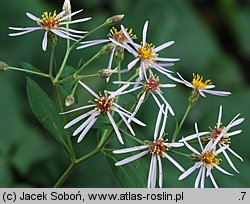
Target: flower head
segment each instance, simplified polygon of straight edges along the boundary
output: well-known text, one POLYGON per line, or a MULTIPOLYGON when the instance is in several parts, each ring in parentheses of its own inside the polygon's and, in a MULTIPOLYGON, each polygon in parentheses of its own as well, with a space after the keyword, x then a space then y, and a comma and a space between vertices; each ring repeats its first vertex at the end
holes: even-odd
POLYGON ((159 100, 158 97, 161 99, 166 106, 170 112, 173 116, 175 115, 173 110, 171 106, 168 102, 166 98, 161 90, 163 88, 172 88, 176 86, 175 84, 161 84, 160 81, 159 77, 151 72, 150 73, 150 77, 144 81, 134 82, 116 81, 112 83, 119 84, 134 85, 134 88, 131 89, 124 92, 125 93, 130 93, 141 89, 142 92, 141 93, 138 102, 134 111, 132 115, 132 117, 135 116, 142 104, 147 98, 147 97, 151 95, 158 106, 159 108, 163 105, 162 104, 159 100))
POLYGON ((172 63, 162 64, 158 62, 174 62, 179 60, 180 59, 170 58, 162 58, 157 56, 159 56, 158 52, 170 46, 175 42, 171 41, 163 44, 157 47, 156 47, 152 44, 151 44, 146 41, 148 25, 148 21, 146 21, 144 25, 143 32, 142 42, 140 44, 136 44, 131 36, 124 27, 125 26, 121 25, 121 29, 128 40, 128 44, 122 44, 118 41, 110 38, 111 41, 122 47, 132 54, 134 55, 135 59, 127 65, 129 70, 133 68, 136 64, 139 64, 139 70, 140 68, 139 75, 141 80, 144 79, 142 78, 147 79, 147 73, 146 73, 149 68, 153 68, 163 74, 164 74, 168 76, 169 71, 171 73, 172 71, 166 69, 163 67, 168 67, 173 65, 172 63))
POLYGON ((117 154, 128 153, 130 152, 143 150, 143 151, 135 155, 129 157, 117 162, 115 165, 118 166, 126 164, 135 160, 147 154, 151 154, 151 159, 149 172, 148 179, 148 183, 147 187, 150 188, 155 188, 156 184, 157 170, 157 164, 158 162, 159 172, 159 187, 161 188, 163 184, 163 176, 162 163, 162 159, 167 159, 177 167, 180 171, 184 172, 184 170, 168 153, 169 149, 176 147, 180 147, 184 145, 181 143, 168 143, 163 139, 164 135, 164 132, 166 124, 168 108, 165 109, 165 113, 163 110, 163 106, 161 106, 158 115, 155 127, 154 136, 154 140, 145 142, 146 143, 142 145, 118 150, 114 150, 113 153, 117 154), (162 126, 160 126, 162 117, 163 114, 164 116, 164 120, 163 118, 162 126))
MULTIPOLYGON (((222 118, 222 106, 220 106, 218 118, 217 122, 213 129, 210 129, 210 131, 204 132, 199 133, 199 137, 201 137, 201 140, 207 143, 213 143, 215 144, 211 146, 215 149, 217 148, 228 147, 222 152, 231 167, 238 173, 240 173, 239 172, 231 160, 227 152, 229 152, 235 156, 242 161, 244 160, 235 152, 235 151, 230 148, 231 142, 231 137, 239 134, 243 131, 239 130, 238 130, 231 132, 230 133, 230 129, 240 124, 244 121, 244 118, 239 118, 238 120, 239 114, 234 117, 227 126, 223 126, 221 122, 222 118)), ((198 134, 192 134, 194 135, 187 136, 180 140, 180 142, 193 140, 198 138, 198 134)))
POLYGON ((209 177, 213 183, 214 187, 218 188, 218 186, 214 179, 213 174, 212 176, 212 171, 214 168, 218 170, 227 175, 233 176, 229 173, 227 171, 220 167, 220 163, 221 159, 217 157, 220 153, 225 151, 228 147, 226 146, 222 147, 217 150, 214 149, 218 141, 214 141, 214 142, 210 141, 204 148, 201 142, 200 135, 199 131, 198 133, 198 127, 196 122, 195 124, 195 128, 197 137, 200 145, 201 151, 202 152, 200 152, 195 149, 189 144, 184 140, 182 140, 187 148, 193 152, 195 159, 195 164, 183 173, 179 178, 180 181, 188 176, 197 169, 199 169, 199 172, 196 178, 195 183, 195 188, 198 188, 200 184, 201 189, 205 187, 205 177, 209 177))
POLYGON ((122 87, 108 96, 107 97, 106 91, 104 96, 99 95, 97 94, 89 87, 81 81, 78 82, 90 93, 95 97, 95 101, 90 104, 92 105, 88 105, 62 113, 60 114, 65 114, 77 111, 79 110, 92 108, 92 110, 88 111, 88 112, 81 115, 69 122, 64 128, 66 129, 74 125, 84 119, 88 117, 88 119, 83 122, 81 126, 80 126, 73 132, 73 136, 74 136, 78 135, 81 131, 81 133, 78 139, 78 142, 82 141, 82 140, 97 120, 98 118, 101 114, 108 117, 108 118, 114 129, 119 140, 123 145, 124 143, 121 134, 118 127, 115 122, 111 113, 111 111, 116 111, 114 112, 118 113, 133 135, 135 135, 135 134, 130 124, 128 123, 127 118, 129 118, 136 123, 142 126, 146 126, 146 125, 137 119, 133 117, 132 119, 131 117, 132 113, 131 113, 114 102, 115 97, 121 94, 127 87, 126 85, 122 87))
POLYGON ((193 77, 192 82, 190 82, 186 80, 178 73, 177 74, 180 79, 174 77, 170 75, 168 77, 175 81, 183 84, 187 86, 188 87, 193 89, 192 94, 191 96, 197 99, 199 96, 200 95, 204 97, 205 97, 205 93, 221 96, 227 96, 231 94, 230 92, 222 91, 218 91, 212 90, 210 89, 215 88, 215 85, 212 85, 212 81, 210 80, 204 80, 203 77, 198 74, 193 74, 193 77))
POLYGON ((26 13, 27 16, 38 24, 38 26, 34 27, 19 28, 15 27, 9 27, 9 29, 14 30, 20 32, 8 34, 10 35, 8 36, 17 36, 22 35, 38 30, 45 30, 45 33, 43 39, 42 45, 42 49, 45 51, 47 48, 48 35, 55 35, 64 38, 68 39, 75 40, 74 37, 78 38, 82 38, 83 37, 75 34, 83 34, 87 32, 83 31, 80 31, 64 27, 66 25, 83 22, 92 19, 90 18, 85 18, 71 21, 70 18, 75 15, 81 12, 83 10, 81 10, 65 15, 65 11, 60 12, 62 13, 57 14, 55 10, 53 13, 45 12, 43 13, 41 18, 39 18, 30 13, 26 13))

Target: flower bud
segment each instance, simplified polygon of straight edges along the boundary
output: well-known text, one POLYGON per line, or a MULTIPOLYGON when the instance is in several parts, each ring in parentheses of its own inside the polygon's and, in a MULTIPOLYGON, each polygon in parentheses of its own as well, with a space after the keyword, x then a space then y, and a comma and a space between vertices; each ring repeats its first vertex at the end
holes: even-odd
POLYGON ((62 10, 65 11, 65 16, 69 14, 71 14, 72 10, 71 12, 71 5, 70 0, 65 0, 65 2, 64 2, 62 10))
POLYGON ((98 73, 99 77, 102 78, 108 78, 115 72, 113 70, 107 69, 101 69, 103 70, 99 70, 98 73))
POLYGON ((70 106, 73 104, 74 104, 75 100, 73 96, 71 95, 70 95, 66 97, 65 102, 65 106, 69 107, 70 106))
POLYGON ((0 61, 0 71, 4 71, 8 70, 9 65, 6 63, 2 61, 0 61))
POLYGON ((116 15, 111 17, 106 20, 106 24, 107 26, 111 26, 116 24, 122 20, 124 16, 123 14, 121 15, 116 15))
POLYGON ((101 48, 100 53, 102 55, 103 55, 111 53, 111 52, 115 46, 113 43, 110 43, 105 45, 101 48))

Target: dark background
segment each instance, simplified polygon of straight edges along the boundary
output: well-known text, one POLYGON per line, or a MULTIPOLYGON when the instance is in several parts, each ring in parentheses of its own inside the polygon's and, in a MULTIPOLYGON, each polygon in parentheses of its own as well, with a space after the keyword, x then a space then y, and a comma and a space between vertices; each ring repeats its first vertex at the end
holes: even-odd
MULTIPOLYGON (((249 119, 250 90, 249 86, 250 78, 249 70, 250 66, 250 1, 238 0, 128 0, 95 0, 87 1, 71 0, 73 11, 83 8, 84 12, 75 17, 78 18, 92 16, 92 20, 85 23, 74 25, 73 28, 89 30, 102 23, 110 16, 124 13, 125 17, 122 23, 133 30, 140 40, 144 21, 149 20, 148 40, 157 45, 172 40, 176 42, 173 46, 161 52, 161 56, 177 57, 182 59, 173 68, 191 81, 192 72, 199 73, 212 80, 218 90, 227 90, 233 93, 230 97, 219 97, 208 95, 200 100, 189 116, 181 132, 182 136, 194 133, 193 125, 197 120, 201 131, 214 126, 217 120, 219 105, 223 104, 223 123, 227 124, 238 112, 247 120, 237 129, 243 129, 243 134, 234 137, 231 146, 238 153, 243 157, 244 163, 232 156, 232 160, 241 173, 231 177, 219 173, 214 173, 220 187, 250 187, 249 175, 250 165, 249 138, 250 134, 249 119)), ((38 122, 30 110, 27 99, 25 74, 9 71, 0 73, 0 187, 51 187, 56 181, 66 168, 69 162, 66 155, 58 144, 38 122)), ((28 62, 44 71, 48 71, 49 57, 49 52, 43 52, 41 48, 42 32, 35 32, 21 37, 8 37, 8 26, 34 26, 34 23, 24 15, 28 11, 39 16, 45 11, 61 10, 63 1, 34 0, 30 1, 4 0, 0 4, 0 60, 4 61, 13 66, 19 66, 19 62, 28 62)), ((104 156, 98 155, 81 165, 66 182, 65 187, 120 187, 109 167, 104 156)), ((185 110, 189 90, 180 85, 175 89, 164 92, 174 109, 179 120, 185 110)), ((146 129, 136 129, 140 138, 150 137, 153 131, 157 111, 157 107, 151 105, 153 101, 149 100, 138 114, 148 125, 146 129)), ((195 174, 183 181, 177 181, 180 172, 166 162, 164 171, 165 177, 165 187, 192 187, 194 182, 195 174)), ((74 144, 80 156, 89 150, 95 147, 96 139, 94 130, 81 144, 74 144)), ((69 65, 76 66, 80 58, 89 59, 101 46, 75 52, 70 58, 69 65)), ((108 57, 99 59, 86 69, 86 73, 91 74, 107 66, 108 57)), ((102 79, 91 79, 86 82, 96 91, 100 91, 105 83, 102 79)), ((60 45, 56 48, 57 64, 58 69, 65 50, 64 40, 60 40, 60 45)), ((53 97, 52 88, 48 81, 34 77, 45 90, 53 97)), ((106 38, 109 28, 99 31, 89 39, 106 38)), ((175 130, 174 118, 170 117, 168 125, 169 136, 175 130)), ((186 168, 193 164, 180 157, 174 157, 186 168)), ((80 92, 79 105, 86 104, 85 92, 80 92)), ((224 158, 221 166, 233 173, 224 158)), ((133 59, 129 55, 127 59, 133 59)))

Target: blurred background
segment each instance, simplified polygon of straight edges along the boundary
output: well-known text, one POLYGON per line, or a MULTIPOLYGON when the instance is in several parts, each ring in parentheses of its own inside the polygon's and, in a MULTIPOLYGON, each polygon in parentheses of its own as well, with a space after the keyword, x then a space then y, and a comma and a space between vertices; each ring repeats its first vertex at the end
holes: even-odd
MULTIPOLYGON (((249 173, 250 169, 250 128, 249 124, 250 108, 250 22, 250 0, 244 0, 123 0, 71 0, 73 11, 83 8, 85 12, 80 14, 75 18, 91 16, 92 20, 85 23, 74 25, 73 28, 85 30, 90 30, 102 23, 109 17, 116 14, 125 14, 125 18, 121 23, 132 29, 140 41, 144 22, 149 19, 148 41, 158 45, 171 40, 176 42, 173 46, 161 52, 161 56, 176 57, 182 59, 172 68, 180 73, 187 79, 191 80, 193 72, 212 80, 218 90, 232 91, 232 95, 228 97, 218 97, 209 95, 205 98, 201 98, 189 116, 180 135, 185 136, 194 133, 194 122, 198 122, 200 131, 204 131, 214 126, 217 120, 219 105, 223 105, 223 124, 227 124, 238 112, 245 118, 245 122, 235 129, 243 129, 242 134, 234 137, 231 146, 244 159, 244 163, 230 155, 230 157, 240 172, 233 177, 227 176, 219 172, 214 173, 218 185, 222 187, 250 187, 249 173)), ((8 71, 0 73, 0 187, 52 187, 67 167, 69 161, 62 149, 49 133, 41 126, 31 111, 27 99, 25 74, 8 71)), ((4 61, 13 66, 20 67, 20 62, 27 62, 44 71, 48 70, 50 51, 43 52, 41 48, 42 32, 36 32, 19 37, 8 37, 8 26, 34 26, 33 22, 24 15, 28 11, 39 17, 45 11, 60 11, 64 1, 34 0, 30 1, 6 0, 0 3, 1 20, 0 37, 0 60, 4 61)), ((63 187, 120 187, 121 185, 116 179, 109 166, 104 155, 99 154, 83 164, 72 174, 63 187)), ((136 131, 139 138, 151 138, 158 109, 150 98, 140 111, 138 117, 148 124, 147 128, 137 128, 136 131)), ((175 111, 177 119, 180 120, 185 110, 190 90, 179 84, 177 88, 165 91, 164 93, 175 111)), ((164 164, 164 187, 193 187, 195 177, 198 172, 181 182, 177 180, 181 173, 167 161, 164 164)), ((80 145, 73 141, 79 156, 84 154, 96 146, 96 130, 92 130, 80 145)), ((68 65, 77 66, 80 58, 87 60, 99 50, 100 45, 75 52, 71 55, 68 65)), ((85 74, 91 74, 101 69, 107 67, 108 57, 102 57, 86 69, 85 74)), ((65 41, 60 39, 56 50, 57 68, 59 67, 65 51, 65 41)), ((98 92, 102 90, 105 84, 104 80, 91 78, 85 82, 98 92)), ((52 87, 48 81, 34 77, 45 91, 53 98, 52 87)), ((99 31, 88 39, 106 38, 110 28, 106 28, 99 31)), ((167 128, 170 139, 175 127, 175 121, 174 117, 169 117, 167 128)), ((86 92, 79 90, 79 105, 84 105, 89 98, 86 92)), ((173 157, 187 169, 193 163, 173 154, 173 157)), ((229 171, 233 171, 223 157, 222 166, 229 171)), ((148 158, 143 158, 146 167, 144 172, 147 176, 149 163, 148 158)), ((170 82, 162 77, 162 82, 170 82)), ((122 101, 130 101, 129 96, 122 101)), ((131 60, 131 56, 127 55, 126 59, 131 60)), ((208 180, 206 186, 212 186, 208 180)), ((125 68, 127 60, 123 65, 125 68)), ((70 119, 75 116, 71 114, 70 119)))

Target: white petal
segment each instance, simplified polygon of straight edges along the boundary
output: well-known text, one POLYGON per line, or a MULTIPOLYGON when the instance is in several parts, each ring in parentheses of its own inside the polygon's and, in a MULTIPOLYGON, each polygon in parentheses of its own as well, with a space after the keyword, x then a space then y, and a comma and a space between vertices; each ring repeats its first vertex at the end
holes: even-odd
POLYGON ((212 182, 215 188, 219 188, 218 187, 217 183, 216 183, 214 178, 211 172, 210 175, 209 175, 212 182))
POLYGON ((148 25, 148 21, 146 21, 143 28, 143 41, 142 39, 143 46, 145 46, 147 34, 148 25))
POLYGON ((163 111, 163 105, 162 105, 158 113, 157 119, 154 132, 154 139, 155 141, 158 137, 156 136, 158 136, 160 124, 163 111))
POLYGON ((230 137, 241 133, 242 131, 243 130, 239 130, 235 131, 228 133, 229 138, 230 137))
POLYGON ((155 188, 156 184, 157 169, 157 161, 156 156, 153 156, 153 161, 152 172, 151 176, 152 174, 151 179, 151 188, 155 188))
POLYGON ((85 105, 87 106, 83 106, 69 111, 61 113, 59 114, 66 114, 80 110, 89 108, 97 106, 95 105, 85 105))
POLYGON ((175 58, 167 58, 155 57, 154 59, 157 61, 171 62, 179 61, 181 59, 175 58))
POLYGON ((68 36, 74 37, 77 38, 83 38, 83 36, 78 35, 70 33, 69 31, 65 31, 63 28, 62 30, 59 26, 58 30, 62 33, 68 36))
POLYGON ((205 172, 206 168, 204 167, 203 167, 201 179, 201 188, 204 188, 205 182, 205 176, 206 170, 205 172))
POLYGON ((185 145, 186 145, 188 149, 192 151, 194 153, 198 155, 200 155, 200 153, 190 145, 184 140, 185 141, 183 141, 185 145))
POLYGON ((123 33, 126 37, 128 39, 129 43, 131 43, 136 50, 138 50, 137 46, 135 44, 127 32, 124 26, 122 25, 121 24, 121 29, 123 33))
POLYGON ((108 117, 116 133, 117 137, 121 144, 124 144, 121 134, 118 127, 113 118, 109 112, 107 112, 108 117))
POLYGON ((38 18, 32 14, 27 12, 26 15, 31 19, 35 21, 38 21, 38 18))
POLYGON ((146 94, 146 92, 144 92, 141 96, 135 108, 135 109, 130 117, 128 121, 129 122, 133 119, 131 118, 135 118, 134 117, 138 111, 144 101, 146 94))
POLYGON ((242 157, 241 157, 235 152, 230 148, 227 149, 235 156, 242 161, 243 161, 242 157))
POLYGON ((75 136, 81 132, 84 128, 86 128, 87 125, 99 115, 99 113, 98 112, 94 112, 83 124, 82 122, 82 126, 81 124, 73 133, 73 136, 75 136))
POLYGON ((63 25, 72 24, 83 22, 87 21, 91 19, 91 17, 87 17, 89 18, 85 18, 72 21, 66 22, 60 22, 59 25, 63 25))
POLYGON ((112 104, 123 112, 124 112, 128 114, 132 114, 132 113, 125 109, 121 106, 115 103, 112 104))
POLYGON ((204 167, 205 166, 201 166, 201 167, 195 181, 195 186, 193 187, 198 188, 199 185, 202 172, 202 170, 204 167))
POLYGON ((124 48, 125 49, 127 48, 122 44, 118 42, 111 38, 109 38, 109 40, 120 47, 124 48))
POLYGON ((141 82, 133 82, 119 81, 113 81, 113 84, 124 84, 137 85, 141 84, 141 82))
POLYGON ((135 160, 142 157, 142 156, 146 155, 149 151, 147 150, 142 152, 127 158, 120 161, 116 163, 115 162, 115 166, 120 166, 126 164, 135 160))
POLYGON ((185 171, 182 166, 179 165, 181 164, 179 164, 171 157, 167 154, 165 154, 163 155, 167 157, 166 158, 174 164, 180 171, 185 172, 185 171))
POLYGON ((240 172, 236 169, 236 168, 231 160, 226 152, 226 151, 221 152, 223 153, 230 166, 238 173, 240 172))
POLYGON ((163 182, 163 174, 162 163, 161 158, 158 154, 157 156, 159 171, 159 187, 162 188, 163 182))
POLYGON ((186 80, 177 72, 177 74, 180 78, 182 80, 182 84, 183 83, 187 86, 191 88, 193 88, 193 87, 192 83, 191 83, 186 80))
MULTIPOLYGON (((180 140, 178 141, 180 142, 187 141, 197 138, 197 134, 193 134, 188 136, 187 136, 183 138, 180 140)), ((200 132, 199 135, 200 138, 201 136, 210 134, 210 132, 200 132)))
POLYGON ((86 135, 95 122, 96 122, 97 118, 98 117, 96 117, 92 119, 90 123, 86 126, 84 130, 79 137, 77 141, 79 144, 82 140, 86 135))
POLYGON ((100 97, 89 87, 84 83, 81 81, 78 82, 91 94, 96 98, 99 99, 100 97))
POLYGON ((243 118, 239 118, 241 119, 238 119, 230 124, 230 128, 231 128, 240 124, 246 119, 243 118))
POLYGON ((60 37, 67 39, 70 39, 76 41, 73 37, 72 39, 71 37, 56 29, 51 29, 51 33, 52 32, 60 37))
POLYGON ((64 11, 60 12, 55 18, 55 20, 57 20, 63 16, 64 16, 66 12, 64 11))
POLYGON ((159 139, 160 138, 163 136, 166 125, 168 111, 168 107, 166 107, 165 110, 165 112, 163 112, 164 116, 161 130, 159 135, 159 139))
POLYGON ((174 84, 160 84, 160 87, 165 88, 169 88, 176 87, 176 85, 174 84))
MULTIPOLYGON (((134 92, 139 89, 143 88, 143 86, 139 86, 135 87, 129 90, 125 91, 123 91, 123 92, 118 95, 121 95, 127 94, 133 92, 134 92)), ((111 91, 111 93, 112 93, 112 92, 111 91)))
POLYGON ((172 45, 173 43, 174 45, 174 41, 169 41, 171 42, 167 42, 159 46, 154 49, 155 52, 158 52, 172 45))
POLYGON ((138 58, 135 59, 131 62, 128 64, 128 70, 132 69, 140 59, 138 58))
POLYGON ((199 143, 201 149, 203 152, 203 148, 200 137, 199 136, 198 126, 196 122, 195 124, 195 129, 199 143))
MULTIPOLYGON (((85 34, 89 32, 85 31, 81 31, 73 29, 62 27, 59 28, 69 32, 80 34, 85 34)), ((108 43, 110 41, 106 39, 105 39, 108 43)), ((81 42, 82 45, 84 42, 81 42)))
POLYGON ((156 91, 163 101, 169 110, 172 116, 175 116, 174 112, 172 108, 165 98, 164 97, 159 91, 156 91))
POLYGON ((183 180, 184 179, 197 169, 197 167, 199 163, 195 163, 195 165, 191 167, 182 174, 178 179, 179 180, 183 180))
POLYGON ((109 57, 108 69, 111 69, 112 68, 112 64, 114 55, 116 48, 117 47, 114 47, 111 52, 110 59, 109 57))
POLYGON ((92 110, 88 112, 79 116, 71 121, 66 125, 65 125, 64 129, 66 129, 77 123, 88 116, 94 113, 95 111, 96 113, 96 110, 92 110))
POLYGON ((185 145, 183 143, 175 142, 173 143, 164 143, 164 145, 172 147, 181 147, 185 145))
POLYGON ((219 128, 221 124, 222 112, 222 106, 220 106, 218 119, 217 124, 217 128, 219 128))
POLYGON ((221 146, 221 145, 218 146, 220 147, 216 152, 216 154, 220 154, 220 153, 225 151, 225 150, 230 146, 226 145, 222 147, 221 146))
POLYGON ((23 28, 15 27, 9 27, 9 29, 19 31, 28 31, 28 30, 30 31, 33 30, 31 31, 43 29, 40 27, 27 27, 23 28))
POLYGON ((151 184, 151 178, 153 166, 153 160, 154 156, 152 154, 151 158, 149 171, 148 178, 147 188, 150 188, 151 184))
POLYGON ((159 108, 161 108, 162 105, 157 98, 153 92, 151 92, 151 94, 153 97, 159 108))
POLYGON ((126 116, 126 117, 130 119, 134 122, 141 126, 145 126, 147 125, 134 117, 130 117, 132 116, 124 112, 122 114, 126 116))
MULTIPOLYGON (((67 15, 60 19, 60 21, 63 21, 79 13, 83 11, 83 9, 76 11, 67 15)), ((60 18, 60 17, 59 16, 59 18, 60 18)))
POLYGON ((46 51, 47 47, 47 38, 48 32, 46 31, 44 35, 44 37, 42 43, 42 47, 43 51, 46 51))
POLYGON ((121 117, 122 119, 125 123, 128 128, 133 136, 135 136, 135 133, 130 124, 127 120, 123 114, 122 115, 120 111, 118 112, 117 112, 121 117))
POLYGON ((217 165, 213 165, 214 167, 223 173, 227 175, 233 176, 234 175, 230 173, 223 169, 217 165))
POLYGON ((89 40, 89 43, 85 43, 85 44, 78 47, 76 48, 78 49, 82 49, 96 45, 101 44, 107 42, 109 42, 109 40, 104 40, 106 41, 102 40, 104 41, 100 41, 90 42, 89 40))
POLYGON ((232 93, 224 91, 220 91, 208 90, 205 89, 202 91, 213 95, 223 96, 227 96, 231 94, 232 93))
POLYGON ((17 36, 23 35, 34 31, 35 30, 26 30, 26 31, 15 33, 7 34, 12 37, 17 36))
POLYGON ((110 99, 114 98, 119 95, 126 89, 129 87, 129 84, 126 84, 124 85, 120 88, 114 92, 110 95, 109 96, 108 98, 110 99))
POLYGON ((143 150, 149 147, 149 145, 140 145, 142 146, 138 146, 127 148, 116 150, 113 151, 114 154, 118 154, 127 153, 135 151, 143 150))
POLYGON ((152 61, 148 61, 149 64, 153 67, 160 72, 164 74, 165 73, 166 75, 168 71, 168 73, 173 73, 173 71, 172 71, 160 66, 160 65, 152 61))

